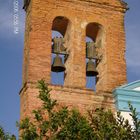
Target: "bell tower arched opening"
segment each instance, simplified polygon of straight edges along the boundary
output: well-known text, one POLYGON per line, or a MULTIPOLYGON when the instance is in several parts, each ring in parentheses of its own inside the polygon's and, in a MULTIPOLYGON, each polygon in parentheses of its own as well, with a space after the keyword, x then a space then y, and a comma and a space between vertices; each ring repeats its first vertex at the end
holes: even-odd
POLYGON ((95 87, 96 83, 96 77, 94 76, 90 76, 92 75, 92 71, 91 73, 89 69, 90 69, 90 63, 92 66, 92 62, 95 63, 95 60, 91 60, 91 62, 87 56, 87 52, 88 54, 87 49, 88 44, 93 43, 94 43, 94 40, 91 38, 87 36, 86 35, 86 88, 90 89, 94 89, 95 91, 96 85, 95 87), (88 70, 90 72, 87 73, 88 70))
POLYGON ((96 83, 98 82, 99 78, 99 74, 97 66, 99 64, 100 56, 100 49, 102 46, 103 35, 102 26, 97 23, 89 23, 86 28, 86 88, 92 89, 96 90, 96 83))
POLYGON ((52 30, 52 54, 51 77, 51 83, 55 85, 64 85, 64 79, 66 76, 65 70, 66 70, 65 64, 66 58, 67 54, 68 55, 66 51, 66 46, 65 44, 66 42, 64 38, 67 31, 68 26, 69 22, 70 21, 66 18, 61 16, 56 17, 53 21, 52 30))

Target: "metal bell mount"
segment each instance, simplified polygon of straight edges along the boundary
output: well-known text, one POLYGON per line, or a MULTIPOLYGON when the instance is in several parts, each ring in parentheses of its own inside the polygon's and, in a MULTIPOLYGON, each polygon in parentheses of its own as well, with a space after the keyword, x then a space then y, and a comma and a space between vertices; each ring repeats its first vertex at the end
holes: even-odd
POLYGON ((95 43, 93 42, 87 42, 86 45, 86 57, 89 59, 98 59, 96 50, 95 43))
POLYGON ((54 37, 52 41, 53 41, 52 52, 56 54, 60 54, 65 55, 66 53, 66 48, 64 46, 64 38, 60 37, 54 37))

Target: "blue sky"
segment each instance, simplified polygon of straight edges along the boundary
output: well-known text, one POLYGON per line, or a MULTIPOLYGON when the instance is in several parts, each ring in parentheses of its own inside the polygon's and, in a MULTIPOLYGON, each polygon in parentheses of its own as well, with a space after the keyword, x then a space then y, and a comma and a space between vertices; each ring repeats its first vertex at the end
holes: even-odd
MULTIPOLYGON (((18 16, 19 18, 19 25, 18 23, 19 33, 14 35, 13 16, 14 11, 13 4, 14 0, 0 0, 0 125, 2 125, 8 132, 13 133, 17 135, 17 130, 15 124, 15 123, 19 118, 19 111, 20 105, 19 98, 19 94, 18 94, 21 88, 22 80, 22 67, 23 51, 24 29, 24 18, 25 14, 23 10, 22 9, 22 5, 21 1, 23 0, 18 0, 19 4, 18 16)), ((140 61, 139 63, 140 57, 140 7, 139 9, 140 4, 140 0, 125 0, 128 4, 130 9, 126 14, 125 22, 126 36, 126 41, 127 45, 126 49, 127 71, 128 82, 131 82, 140 79, 140 61)))

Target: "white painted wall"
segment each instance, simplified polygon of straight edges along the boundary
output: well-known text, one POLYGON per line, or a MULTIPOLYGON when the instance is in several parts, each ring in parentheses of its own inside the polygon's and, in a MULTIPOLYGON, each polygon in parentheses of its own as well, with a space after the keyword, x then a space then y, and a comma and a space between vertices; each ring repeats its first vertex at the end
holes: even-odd
POLYGON ((126 118, 133 127, 133 123, 132 118, 129 114, 131 113, 129 112, 123 112, 122 110, 121 114, 124 118, 125 120, 126 118))
POLYGON ((132 90, 139 91, 140 91, 140 87, 137 87, 132 90))

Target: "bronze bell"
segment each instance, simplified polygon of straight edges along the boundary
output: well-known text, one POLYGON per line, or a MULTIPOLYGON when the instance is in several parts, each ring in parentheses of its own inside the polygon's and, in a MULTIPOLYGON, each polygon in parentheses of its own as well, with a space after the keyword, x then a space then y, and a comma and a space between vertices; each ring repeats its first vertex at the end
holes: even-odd
POLYGON ((92 58, 93 59, 97 59, 97 54, 95 46, 95 43, 93 42, 87 42, 86 47, 86 57, 90 59, 92 58))
POLYGON ((96 69, 95 63, 90 59, 87 64, 86 67, 86 76, 90 77, 89 76, 91 77, 92 76, 97 76, 98 75, 98 71, 96 69))
POLYGON ((65 71, 65 67, 63 63, 62 62, 62 58, 58 55, 57 54, 53 61, 53 63, 51 67, 51 71, 56 72, 61 72, 65 71))

